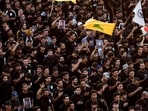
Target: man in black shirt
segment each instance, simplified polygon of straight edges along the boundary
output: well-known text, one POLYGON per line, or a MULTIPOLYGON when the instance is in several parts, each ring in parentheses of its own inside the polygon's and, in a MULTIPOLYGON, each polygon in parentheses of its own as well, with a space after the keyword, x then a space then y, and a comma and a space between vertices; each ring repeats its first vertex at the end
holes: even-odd
POLYGON ((134 105, 138 98, 141 98, 139 97, 140 95, 141 90, 142 92, 142 87, 138 85, 140 84, 138 84, 139 78, 135 77, 133 81, 127 85, 126 90, 128 94, 129 100, 129 105, 134 105))
POLYGON ((68 37, 66 38, 68 38, 65 42, 66 50, 68 55, 72 54, 72 52, 73 52, 76 45, 76 41, 75 43, 76 37, 76 33, 72 31, 68 34, 68 37))
POLYGON ((71 97, 71 99, 74 103, 75 107, 77 111, 83 111, 84 109, 84 97, 82 93, 80 85, 79 87, 78 85, 75 89, 74 93, 71 97))
POLYGON ((59 110, 57 111, 67 111, 68 107, 69 100, 69 96, 66 94, 64 94, 63 97, 63 105, 62 103, 59 107, 59 110))
POLYGON ((56 84, 57 86, 53 91, 53 96, 52 101, 53 99, 55 111, 58 111, 59 105, 60 104, 64 103, 63 102, 62 99, 64 91, 63 86, 63 82, 61 78, 59 78, 56 80, 56 84))
POLYGON ((111 77, 109 78, 108 83, 109 87, 108 85, 109 89, 109 96, 110 94, 109 99, 110 103, 111 102, 113 98, 112 97, 111 95, 113 95, 113 92, 114 94, 117 88, 117 85, 120 81, 120 79, 118 75, 119 75, 119 73, 117 69, 112 69, 111 73, 111 77))
POLYGON ((51 94, 49 90, 50 89, 44 88, 42 90, 42 88, 38 90, 37 95, 38 102, 41 109, 41 110, 46 111, 48 111, 50 109, 52 111, 54 111, 53 104, 53 102, 52 102, 50 94, 51 94), (40 92, 40 90, 41 90, 41 91, 40 92))
POLYGON ((72 96, 73 95, 76 88, 78 84, 78 78, 76 76, 72 76, 71 79, 71 84, 69 85, 68 86, 65 91, 69 96, 72 96))

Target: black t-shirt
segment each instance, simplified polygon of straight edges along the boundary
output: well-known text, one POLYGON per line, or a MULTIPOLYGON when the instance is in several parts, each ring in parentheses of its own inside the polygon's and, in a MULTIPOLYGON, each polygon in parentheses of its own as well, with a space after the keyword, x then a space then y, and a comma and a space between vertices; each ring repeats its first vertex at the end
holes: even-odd
MULTIPOLYGON (((14 91, 15 90, 19 92, 22 90, 20 90, 21 88, 21 81, 25 78, 23 77, 16 83, 13 82, 14 87, 14 91)), ((22 72, 12 71, 11 75, 12 77, 12 82, 14 79, 18 79, 20 77, 21 73, 24 73, 22 72)))
MULTIPOLYGON (((63 98, 62 97, 64 96, 60 96, 55 102, 54 100, 53 106, 54 104, 55 111, 58 111, 59 107, 59 104, 60 106, 63 102, 63 98)), ((53 96, 54 98, 58 97, 59 93, 59 92, 63 92, 64 94, 64 90, 60 91, 56 88, 53 90, 53 96)))
POLYGON ((77 61, 78 59, 78 57, 74 57, 71 55, 67 56, 67 58, 65 60, 65 62, 68 66, 69 68, 71 65, 72 61, 77 61))
MULTIPOLYGON (((85 104, 85 109, 86 111, 90 109, 91 109, 91 104, 94 102, 90 99, 86 101, 85 104)), ((97 102, 98 107, 100 108, 100 101, 96 100, 98 101, 94 101, 97 102)))
MULTIPOLYGON (((141 92, 140 90, 139 92, 138 92, 134 95, 131 97, 129 97, 129 105, 134 105, 136 101, 140 98, 141 94, 140 96, 141 92)), ((129 83, 126 88, 127 93, 129 94, 134 91, 139 87, 131 83, 129 83)))
POLYGON ((42 64, 42 62, 44 58, 45 52, 41 53, 43 52, 37 51, 37 58, 38 64, 42 64))
POLYGON ((95 88, 96 88, 97 83, 100 79, 101 81, 102 75, 97 73, 95 74, 93 74, 90 78, 92 87, 95 88))
MULTIPOLYGON (((110 86, 114 86, 118 80, 119 82, 120 80, 120 79, 119 77, 116 81, 112 76, 110 79, 109 77, 108 84, 110 86)), ((116 90, 116 86, 114 89, 113 88, 111 92, 114 93, 116 90)))
MULTIPOLYGON (((114 86, 118 80, 119 82, 120 80, 120 79, 119 77, 116 81, 113 77, 109 78, 108 83, 109 88, 110 86, 114 86)), ((113 101, 113 94, 116 92, 117 88, 118 87, 113 88, 115 89, 109 90, 109 95, 110 95, 108 99, 108 101, 111 101, 109 102, 113 101)))
POLYGON ((121 82, 126 80, 128 76, 128 74, 123 71, 119 74, 119 75, 121 79, 121 82))
POLYGON ((84 98, 82 94, 79 95, 75 94, 71 96, 71 99, 74 103, 77 111, 78 110, 79 111, 83 111, 84 110, 84 98), (83 102, 82 104, 78 104, 79 101, 83 102))
POLYGON ((65 90, 66 93, 70 96, 72 96, 74 94, 74 90, 77 89, 71 85, 69 85, 65 90))
POLYGON ((89 67, 89 63, 88 62, 86 63, 82 63, 82 61, 79 65, 78 69, 80 69, 82 71, 83 68, 88 68, 89 67))
POLYGON ((146 70, 138 70, 137 74, 135 75, 141 80, 145 79, 148 75, 148 71, 146 70))
POLYGON ((122 82, 125 88, 126 87, 127 87, 128 84, 132 82, 132 80, 128 78, 126 80, 122 82))
POLYGON ((143 86, 143 90, 145 90, 147 88, 148 80, 148 71, 147 70, 143 70, 142 72, 142 70, 138 70, 137 75, 136 73, 136 77, 137 77, 142 81, 141 84, 142 88, 143 86))
POLYGON ((142 55, 140 55, 137 53, 133 56, 133 60, 135 63, 137 59, 143 59, 144 57, 143 53, 142 55))
POLYGON ((67 106, 64 102, 63 104, 61 104, 58 111, 67 111, 68 107, 68 104, 67 106))
POLYGON ((72 52, 73 52, 75 47, 75 43, 73 42, 71 42, 68 40, 65 41, 66 50, 68 55, 72 54, 72 52))
POLYGON ((59 70, 59 75, 63 75, 61 74, 65 71, 68 71, 68 67, 65 63, 63 64, 57 64, 58 72, 59 70))
POLYGON ((37 101, 39 101, 39 105, 42 111, 48 111, 48 107, 52 107, 52 101, 50 97, 43 96, 37 101))
POLYGON ((124 109, 122 110, 127 111, 129 106, 130 105, 124 106, 125 103, 129 103, 129 100, 128 99, 125 101, 120 100, 120 104, 119 105, 120 109, 124 109))
POLYGON ((33 95, 32 91, 27 92, 29 93, 25 93, 21 92, 19 97, 22 105, 24 106, 28 106, 29 107, 24 109, 27 110, 31 108, 32 108, 32 103, 33 105, 32 101, 33 99, 33 95))
POLYGON ((10 99, 11 98, 11 94, 12 88, 11 90, 12 84, 8 82, 2 82, 0 85, 0 103, 1 101, 4 105, 4 102, 10 99))
POLYGON ((98 94, 99 106, 100 109, 103 109, 103 111, 107 111, 107 106, 106 101, 103 96, 103 95, 98 94))
POLYGON ((47 66, 51 69, 55 66, 56 66, 58 61, 55 55, 51 56, 49 56, 44 58, 42 62, 43 64, 43 65, 47 66))
POLYGON ((106 72, 110 72, 111 70, 111 66, 108 67, 108 68, 104 66, 103 67, 103 71, 106 72))

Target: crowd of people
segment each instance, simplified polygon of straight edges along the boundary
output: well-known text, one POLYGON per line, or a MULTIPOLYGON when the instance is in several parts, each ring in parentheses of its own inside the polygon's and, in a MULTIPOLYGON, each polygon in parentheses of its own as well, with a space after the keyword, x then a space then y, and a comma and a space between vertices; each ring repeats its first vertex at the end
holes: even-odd
MULTIPOLYGON (((0 111, 148 111, 148 34, 143 35, 140 26, 132 21, 133 16, 132 11, 138 2, 138 0, 76 0, 76 4, 70 1, 62 2, 54 2, 51 0, 0 0, 0 80, 0 111), (112 36, 96 31, 85 29, 83 25, 85 21, 93 17, 93 18, 100 21, 112 23, 117 23, 112 36)), ((147 26, 148 21, 148 0, 142 0, 142 6, 143 16, 147 26)))

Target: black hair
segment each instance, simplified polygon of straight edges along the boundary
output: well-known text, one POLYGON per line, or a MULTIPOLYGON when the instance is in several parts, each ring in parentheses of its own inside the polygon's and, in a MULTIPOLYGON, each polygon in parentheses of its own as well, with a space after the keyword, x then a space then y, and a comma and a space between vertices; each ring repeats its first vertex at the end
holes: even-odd
POLYGON ((100 84, 97 84, 96 89, 98 91, 103 88, 103 84, 102 83, 98 83, 100 84))
POLYGON ((70 96, 68 94, 64 94, 63 97, 64 100, 67 96, 68 97, 70 96))
POLYGON ((113 97, 115 97, 121 94, 117 92, 116 91, 113 95, 113 97))

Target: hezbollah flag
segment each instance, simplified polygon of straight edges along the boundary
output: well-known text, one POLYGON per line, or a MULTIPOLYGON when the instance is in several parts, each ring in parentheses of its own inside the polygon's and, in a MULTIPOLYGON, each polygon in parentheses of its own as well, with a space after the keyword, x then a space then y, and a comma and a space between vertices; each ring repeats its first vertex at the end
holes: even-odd
POLYGON ((113 32, 116 24, 114 23, 108 23, 96 20, 92 18, 90 19, 89 19, 85 22, 84 27, 85 29, 89 29, 98 31, 109 35, 112 35, 113 32))
POLYGON ((76 0, 54 0, 58 2, 63 2, 70 1, 74 3, 75 4, 76 4, 76 0))

